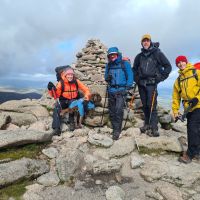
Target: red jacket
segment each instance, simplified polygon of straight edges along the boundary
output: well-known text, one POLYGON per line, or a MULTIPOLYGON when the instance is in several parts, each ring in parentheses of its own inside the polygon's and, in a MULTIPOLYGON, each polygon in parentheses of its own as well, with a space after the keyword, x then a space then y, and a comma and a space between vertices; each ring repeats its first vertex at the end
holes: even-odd
MULTIPOLYGON (((60 98, 58 97, 62 96, 68 99, 73 99, 77 98, 78 95, 78 90, 79 90, 83 92, 85 100, 90 100, 91 93, 90 92, 88 87, 84 85, 81 81, 77 79, 77 81, 76 79, 78 85, 78 89, 77 91, 77 85, 74 83, 69 83, 67 79, 66 78, 62 79, 64 80, 64 89, 62 93, 62 85, 60 80, 56 86, 56 98, 60 98)), ((53 96, 52 91, 49 91, 50 96, 54 97, 53 96)))

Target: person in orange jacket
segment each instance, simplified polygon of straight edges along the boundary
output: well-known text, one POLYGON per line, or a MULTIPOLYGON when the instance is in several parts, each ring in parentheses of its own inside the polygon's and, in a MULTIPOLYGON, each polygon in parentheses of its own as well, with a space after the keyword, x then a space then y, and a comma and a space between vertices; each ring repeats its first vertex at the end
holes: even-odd
MULTIPOLYGON (((61 78, 57 84, 56 86, 51 82, 49 82, 47 87, 49 91, 50 96, 54 97, 54 99, 59 99, 56 104, 54 109, 53 116, 52 128, 54 129, 53 134, 56 135, 60 135, 61 133, 61 126, 60 128, 61 117, 60 113, 62 109, 64 109, 68 108, 71 102, 77 99, 79 99, 79 89, 84 95, 84 99, 86 103, 90 100, 90 93, 89 88, 84 85, 81 81, 75 78, 74 70, 70 67, 69 67, 61 73, 61 78)), ((69 128, 71 132, 75 129, 74 114, 75 113, 69 113, 69 128)))

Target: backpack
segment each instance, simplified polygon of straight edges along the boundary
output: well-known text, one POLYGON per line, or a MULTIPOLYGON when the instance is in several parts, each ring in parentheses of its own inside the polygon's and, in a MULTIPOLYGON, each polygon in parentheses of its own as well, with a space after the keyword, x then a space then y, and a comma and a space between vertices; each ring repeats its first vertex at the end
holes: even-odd
POLYGON ((181 81, 194 77, 196 80, 197 82, 199 78, 197 74, 196 70, 200 70, 200 63, 196 63, 195 65, 194 63, 194 67, 196 68, 192 69, 192 71, 193 75, 189 77, 182 79, 180 79, 180 76, 177 78, 179 87, 180 89, 179 93, 181 93, 181 89, 180 85, 181 81))

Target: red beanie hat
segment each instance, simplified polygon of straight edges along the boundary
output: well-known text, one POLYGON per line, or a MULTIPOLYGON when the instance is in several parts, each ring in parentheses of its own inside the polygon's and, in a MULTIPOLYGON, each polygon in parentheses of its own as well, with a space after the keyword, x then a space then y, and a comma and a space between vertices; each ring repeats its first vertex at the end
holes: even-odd
POLYGON ((188 63, 188 61, 186 57, 184 56, 178 56, 175 61, 176 62, 176 66, 178 66, 178 64, 180 61, 188 63))

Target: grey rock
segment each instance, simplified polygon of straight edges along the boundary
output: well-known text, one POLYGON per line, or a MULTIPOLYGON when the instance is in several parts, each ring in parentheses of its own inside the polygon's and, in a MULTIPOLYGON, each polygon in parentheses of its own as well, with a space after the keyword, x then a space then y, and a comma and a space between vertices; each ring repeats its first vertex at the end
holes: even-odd
POLYGON ((25 113, 9 112, 4 112, 6 115, 10 117, 11 121, 11 123, 17 125, 17 126, 21 126, 25 125, 23 126, 29 125, 37 121, 37 119, 33 114, 25 113))
POLYGON ((74 173, 77 169, 78 168, 81 161, 82 157, 81 153, 77 150, 73 150, 71 152, 70 150, 65 154, 61 154, 58 158, 57 156, 56 163, 56 169, 58 173, 58 175, 61 181, 68 181, 71 176, 74 176, 74 173))
POLYGON ((144 179, 145 180, 149 182, 154 182, 160 179, 165 175, 167 174, 168 167, 164 165, 164 163, 156 161, 152 161, 147 164, 145 164, 143 168, 140 172, 140 174, 144 179))
POLYGON ((163 116, 159 118, 159 122, 162 123, 170 123, 172 120, 171 115, 167 114, 163 115, 163 116))
POLYGON ((105 147, 109 147, 112 146, 113 142, 113 140, 109 137, 105 135, 97 134, 89 134, 88 141, 90 143, 94 145, 105 147))
POLYGON ((96 59, 96 55, 83 55, 81 58, 81 59, 86 61, 90 60, 95 61, 96 59))
POLYGON ((0 129, 4 129, 6 127, 6 123, 7 124, 11 121, 10 116, 5 114, 6 113, 0 113, 0 129))
POLYGON ((163 186, 158 186, 156 189, 157 192, 166 200, 183 200, 183 198, 180 190, 173 185, 166 184, 163 186))
POLYGON ((52 173, 54 172, 50 172, 48 173, 43 175, 37 178, 37 182, 42 185, 45 186, 55 186, 59 184, 60 180, 57 175, 58 174, 52 173))
POLYGON ((109 200, 124 200, 125 198, 125 192, 118 186, 111 186, 111 188, 110 186, 106 192, 106 199, 109 200))
POLYGON ((144 159, 139 155, 136 153, 132 153, 131 156, 131 166, 134 170, 135 169, 141 166, 145 163, 144 159))
POLYGON ((105 159, 108 159, 116 157, 122 157, 126 155, 131 153, 135 148, 135 146, 134 139, 131 137, 124 137, 114 142, 114 143, 110 148, 104 149, 96 149, 93 154, 96 156, 99 156, 105 159))
POLYGON ((170 136, 172 137, 161 136, 156 138, 154 137, 147 137, 142 135, 142 136, 136 138, 138 148, 144 148, 144 147, 148 149, 161 150, 165 151, 178 152, 182 152, 182 149, 180 144, 177 138, 178 137, 170 136))
POLYGON ((48 132, 30 131, 26 130, 22 130, 18 129, 20 130, 12 131, 0 130, 0 149, 3 148, 13 146, 17 146, 25 144, 38 143, 44 142, 51 141, 52 137, 52 134, 48 132))
POLYGON ((46 162, 46 161, 39 160, 35 160, 25 158, 7 163, 0 164, 0 186, 5 186, 13 183, 19 180, 26 178, 26 179, 35 178, 49 171, 49 168, 46 162))
POLYGON ((92 169, 93 170, 92 173, 95 174, 105 174, 105 173, 109 174, 114 172, 118 172, 120 169, 122 165, 123 164, 119 161, 115 159, 112 159, 108 161, 101 160, 97 160, 99 161, 94 162, 92 169))
POLYGON ((58 155, 58 150, 56 148, 52 147, 45 149, 42 150, 42 153, 46 155, 48 157, 52 159, 52 158, 56 158, 58 155))

